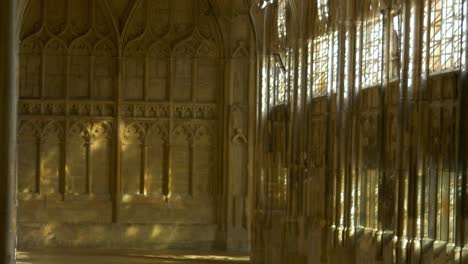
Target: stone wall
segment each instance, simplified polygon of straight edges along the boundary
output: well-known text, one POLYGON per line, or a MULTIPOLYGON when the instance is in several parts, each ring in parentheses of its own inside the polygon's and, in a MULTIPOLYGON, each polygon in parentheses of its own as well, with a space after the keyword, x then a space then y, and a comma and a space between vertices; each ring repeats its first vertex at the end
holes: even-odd
POLYGON ((19 56, 20 63, 19 82, 18 198, 19 248, 44 247, 158 248, 245 248, 248 243, 248 176, 251 170, 247 163, 251 151, 253 126, 249 122, 251 79, 251 31, 249 22, 240 30, 232 30, 229 21, 234 14, 216 1, 198 0, 124 0, 120 1, 92 0, 31 0, 26 3, 21 26, 19 56), (239 219, 232 226, 241 228, 233 232, 225 224, 228 219, 239 219), (232 235, 233 243, 227 242, 232 235))

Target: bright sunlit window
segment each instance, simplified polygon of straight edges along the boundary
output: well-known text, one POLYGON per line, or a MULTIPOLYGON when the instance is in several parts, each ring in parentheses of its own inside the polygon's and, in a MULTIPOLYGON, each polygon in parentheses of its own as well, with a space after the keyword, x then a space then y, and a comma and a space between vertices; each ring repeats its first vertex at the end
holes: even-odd
POLYGON ((429 72, 437 72, 458 69, 461 65, 462 41, 462 33, 463 15, 462 0, 426 0, 425 7, 425 32, 424 36, 429 39, 424 50, 427 52, 427 44, 429 48, 429 60, 428 62, 429 72))
POLYGON ((312 96, 317 97, 326 95, 327 91, 328 83, 329 59, 329 39, 328 35, 324 35, 318 37, 314 39, 312 49, 313 58, 312 59, 312 96))
POLYGON ((383 52, 382 48, 383 42, 383 28, 380 16, 377 16, 364 22, 362 35, 363 39, 362 56, 362 87, 364 88, 380 84, 381 82, 381 74, 383 58, 383 52))
POLYGON ((287 31, 286 26, 286 0, 279 0, 278 3, 278 14, 277 21, 278 35, 280 39, 281 39, 285 38, 287 34, 286 31, 287 31))
POLYGON ((320 21, 326 20, 328 17, 329 12, 328 5, 328 0, 317 0, 318 17, 320 21))

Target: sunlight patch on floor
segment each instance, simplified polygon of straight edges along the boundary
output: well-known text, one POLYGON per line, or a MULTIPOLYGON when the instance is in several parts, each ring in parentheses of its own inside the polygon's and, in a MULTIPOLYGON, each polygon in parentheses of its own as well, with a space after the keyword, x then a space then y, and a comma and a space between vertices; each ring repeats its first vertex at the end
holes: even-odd
POLYGON ((60 264, 64 263, 71 264, 126 264, 130 263, 135 264, 183 264, 187 263, 210 264, 222 263, 237 264, 247 264, 251 262, 249 256, 243 255, 212 253, 197 254, 199 252, 166 251, 162 252, 136 251, 109 251, 87 250, 75 250, 59 251, 30 251, 17 253, 17 264, 60 264))

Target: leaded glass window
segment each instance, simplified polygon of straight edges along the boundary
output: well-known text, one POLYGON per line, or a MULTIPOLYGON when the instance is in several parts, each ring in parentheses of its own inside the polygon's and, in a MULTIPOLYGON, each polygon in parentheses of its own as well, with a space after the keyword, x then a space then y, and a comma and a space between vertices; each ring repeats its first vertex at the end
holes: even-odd
POLYGON ((364 88, 374 86, 380 84, 382 78, 381 74, 383 58, 383 51, 382 47, 383 43, 383 27, 380 16, 375 17, 364 21, 362 36, 363 37, 362 56, 362 87, 364 88))
POLYGON ((327 91, 329 75, 329 55, 330 51, 329 48, 329 44, 330 44, 328 35, 324 35, 318 37, 313 40, 312 51, 313 56, 312 61, 312 97, 317 97, 326 95, 327 91))
POLYGON ((429 72, 437 72, 458 69, 461 65, 462 43, 462 33, 463 15, 462 0, 425 0, 425 18, 424 33, 425 43, 423 52, 424 54, 424 67, 428 67, 429 72))

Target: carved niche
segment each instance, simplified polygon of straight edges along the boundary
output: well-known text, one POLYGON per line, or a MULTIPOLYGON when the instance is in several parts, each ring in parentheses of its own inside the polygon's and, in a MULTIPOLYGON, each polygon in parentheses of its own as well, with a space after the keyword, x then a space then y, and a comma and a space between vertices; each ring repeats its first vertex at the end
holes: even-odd
POLYGON ((183 125, 178 125, 174 130, 172 135, 171 150, 171 163, 170 188, 171 197, 176 198, 185 197, 191 194, 191 164, 191 159, 193 155, 192 134, 190 128, 183 125))
POLYGON ((168 159, 167 155, 168 149, 168 133, 165 125, 156 123, 151 126, 148 131, 146 140, 147 146, 147 169, 146 174, 147 188, 146 192, 150 195, 158 197, 166 195, 167 187, 167 173, 168 159))
POLYGON ((41 133, 40 152, 40 193, 48 195, 51 194, 58 194, 62 192, 60 188, 63 183, 61 181, 61 175, 63 175, 62 167, 63 157, 64 130, 63 123, 59 121, 49 121, 44 126, 41 133))
POLYGON ((28 193, 39 193, 40 167, 39 157, 41 133, 42 131, 42 122, 36 121, 24 121, 24 120, 19 123, 18 152, 22 154, 18 156, 18 190, 19 194, 28 193))
POLYGON ((211 129, 209 129, 205 124, 197 127, 194 132, 193 145, 193 192, 193 196, 199 198, 206 198, 213 194, 213 184, 215 180, 212 178, 216 169, 215 165, 217 162, 215 154, 215 138, 211 129))
POLYGON ((146 147, 145 144, 146 131, 145 124, 143 123, 134 122, 127 125, 124 130, 124 134, 122 140, 122 178, 123 192, 126 194, 143 194, 141 187, 143 183, 142 180, 142 173, 144 168, 143 159, 143 155, 142 153, 146 147))
POLYGON ((112 145, 111 138, 113 129, 110 123, 106 121, 96 121, 75 121, 69 129, 68 138, 66 175, 66 193, 76 195, 90 194, 97 195, 110 195, 110 169, 112 153, 112 145))
POLYGON ((87 184, 86 179, 87 173, 87 154, 88 156, 87 148, 90 143, 90 137, 87 125, 80 122, 74 123, 69 130, 67 144, 67 162, 67 176, 66 193, 78 195, 81 194, 85 194, 87 190, 87 184))

